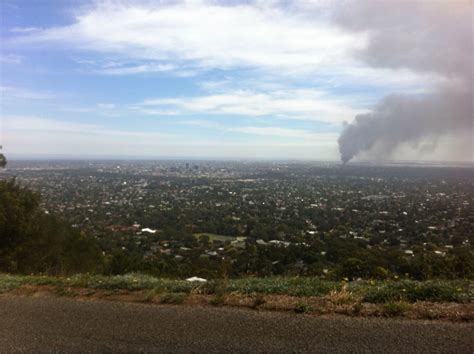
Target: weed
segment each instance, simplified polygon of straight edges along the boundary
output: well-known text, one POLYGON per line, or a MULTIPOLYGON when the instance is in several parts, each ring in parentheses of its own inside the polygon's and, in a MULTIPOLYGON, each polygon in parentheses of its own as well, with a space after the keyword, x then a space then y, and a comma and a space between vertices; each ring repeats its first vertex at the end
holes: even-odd
POLYGON ((340 289, 340 284, 336 282, 322 280, 317 278, 303 277, 267 277, 265 278, 244 278, 229 280, 228 291, 244 294, 251 294, 255 293, 268 294, 274 294, 296 296, 304 297, 309 296, 323 296, 327 294, 332 290, 340 289))
POLYGON ((436 311, 432 309, 423 307, 417 309, 417 313, 418 317, 423 319, 434 320, 440 318, 440 314, 436 311))
POLYGON ((253 308, 257 308, 262 305, 266 303, 266 299, 265 299, 264 295, 260 294, 255 294, 253 297, 253 301, 252 306, 253 308))
POLYGON ((163 294, 160 298, 160 302, 164 304, 176 304, 176 305, 184 303, 187 297, 187 294, 183 293, 165 293, 167 294, 163 294))
POLYGON ((326 295, 326 298, 334 304, 336 305, 340 305, 352 303, 357 300, 356 299, 355 295, 350 291, 347 290, 347 286, 345 283, 342 288, 339 290, 334 290, 330 291, 328 295, 326 295))
POLYGON ((401 302, 391 302, 384 304, 383 309, 383 314, 388 317, 392 317, 401 315, 411 309, 411 305, 405 302, 399 301, 401 302))
POLYGON ((421 281, 404 280, 397 282, 383 282, 379 286, 366 288, 364 292, 364 301, 374 303, 381 303, 394 302, 404 300, 412 302, 421 301, 444 302, 469 302, 469 281, 452 281, 436 280, 420 282, 421 281))
POLYGON ((363 308, 363 304, 360 302, 356 302, 352 307, 352 315, 356 316, 360 314, 363 308))
POLYGON ((2 274, 1 276, 0 274, 0 293, 8 292, 15 289, 19 288, 22 284, 21 278, 17 276, 6 275, 2 274))
POLYGON ((54 293, 58 296, 74 296, 74 293, 71 288, 63 287, 65 286, 60 286, 55 288, 54 293))
POLYGON ((225 302, 225 296, 223 295, 216 295, 210 300, 210 304, 214 306, 220 306, 224 304, 225 302))
POLYGON ((302 302, 298 302, 293 310, 297 313, 309 313, 313 312, 314 309, 313 308, 310 304, 302 302))
POLYGON ((153 302, 153 301, 157 294, 157 290, 155 288, 144 293, 143 300, 141 301, 146 302, 153 302))
POLYGON ((226 278, 222 278, 220 279, 216 279, 208 283, 207 289, 210 294, 213 294, 217 296, 223 296, 227 293, 228 287, 228 279, 226 278))

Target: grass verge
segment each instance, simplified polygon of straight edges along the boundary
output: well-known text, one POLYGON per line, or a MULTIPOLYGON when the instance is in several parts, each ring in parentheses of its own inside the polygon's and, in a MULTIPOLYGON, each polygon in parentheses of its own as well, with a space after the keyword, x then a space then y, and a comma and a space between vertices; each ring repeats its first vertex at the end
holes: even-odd
POLYGON ((306 277, 279 277, 230 279, 210 281, 206 283, 195 283, 181 280, 157 278, 141 274, 130 274, 115 276, 92 275, 86 274, 67 277, 55 277, 39 275, 26 276, 22 275, 0 274, 0 293, 14 292, 23 289, 22 294, 27 295, 35 292, 37 288, 45 289, 58 296, 100 296, 104 298, 155 303, 177 304, 198 302, 216 306, 225 305, 274 310, 290 310, 299 313, 310 313, 317 314, 336 313, 354 316, 383 316, 388 317, 401 316, 414 318, 437 319, 474 320, 474 285, 472 281, 466 280, 449 281, 445 280, 435 280, 422 282, 409 280, 338 282, 306 277))

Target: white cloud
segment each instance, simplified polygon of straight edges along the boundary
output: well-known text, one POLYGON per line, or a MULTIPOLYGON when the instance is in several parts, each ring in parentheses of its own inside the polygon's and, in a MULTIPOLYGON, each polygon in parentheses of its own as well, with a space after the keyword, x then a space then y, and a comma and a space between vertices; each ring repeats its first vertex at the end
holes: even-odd
POLYGON ((0 86, 0 93, 2 100, 20 99, 31 100, 48 100, 52 99, 57 98, 57 95, 53 93, 45 91, 36 91, 25 88, 20 87, 6 86, 0 86))
POLYGON ((172 135, 155 132, 137 132, 126 130, 121 130, 111 129, 102 125, 82 123, 64 120, 25 116, 7 116, 2 118, 3 124, 3 129, 7 132, 23 132, 23 135, 28 135, 34 139, 31 134, 45 132, 53 136, 57 136, 63 134, 73 134, 85 136, 100 137, 115 137, 119 138, 124 137, 133 138, 148 139, 148 142, 157 139, 168 139, 173 137, 172 135))
POLYGON ((14 27, 10 29, 10 32, 17 33, 28 33, 41 31, 41 28, 35 27, 14 27))
POLYGON ((337 124, 347 120, 351 120, 355 114, 366 112, 365 110, 352 108, 345 100, 328 97, 321 92, 313 90, 296 89, 298 90, 282 90, 263 93, 243 90, 204 96, 180 98, 162 98, 145 100, 138 107, 144 113, 161 115, 160 110, 172 110, 184 114, 207 114, 257 116, 273 116, 278 118, 297 119, 324 122, 337 124))
POLYGON ((194 75, 198 69, 233 68, 255 68, 277 75, 306 75, 305 79, 311 82, 315 76, 330 76, 342 80, 372 82, 376 84, 426 85, 435 78, 431 75, 422 76, 408 70, 375 69, 354 60, 353 54, 365 48, 368 42, 366 33, 343 31, 333 25, 323 16, 330 6, 316 6, 317 11, 309 13, 308 9, 315 6, 304 6, 282 7, 275 3, 255 3, 232 5, 215 1, 187 1, 169 4, 146 3, 117 1, 98 2, 96 6, 83 8, 77 15, 74 23, 68 26, 45 28, 12 28, 19 35, 12 41, 21 45, 27 42, 34 45, 55 42, 78 49, 85 49, 104 54, 114 60, 103 60, 77 59, 76 61, 91 66, 93 70, 112 75, 127 75, 140 73, 176 71, 177 75, 194 75))
POLYGON ((131 65, 127 65, 111 67, 105 67, 97 70, 100 73, 110 75, 129 75, 142 73, 159 72, 167 72, 175 70, 177 66, 170 64, 160 64, 150 63, 152 64, 131 65))
MULTIPOLYGON (((275 126, 244 126, 230 127, 221 123, 207 120, 197 119, 192 119, 179 122, 181 124, 203 128, 210 130, 216 130, 220 132, 227 132, 251 135, 264 136, 270 138, 286 138, 285 143, 317 142, 320 144, 337 145, 337 140, 340 133, 332 132, 320 132, 310 131, 303 129, 299 129, 275 126)), ((271 141, 274 143, 275 139, 271 141)))
POLYGON ((367 34, 345 32, 332 25, 322 16, 309 15, 305 6, 283 7, 277 3, 265 2, 231 5, 214 1, 187 1, 169 4, 108 1, 82 11, 72 25, 33 30, 15 29, 20 35, 12 40, 20 45, 26 42, 33 44, 57 42, 79 49, 92 50, 115 58, 111 66, 89 60, 81 60, 87 64, 99 65, 93 69, 109 75, 125 75, 154 72, 175 72, 180 76, 193 76, 198 70, 250 68, 280 76, 298 76, 312 82, 315 76, 332 76, 353 82, 362 79, 367 82, 373 80, 379 84, 401 83, 410 85, 419 84, 423 85, 428 78, 420 76, 406 70, 380 70, 363 66, 353 59, 353 54, 367 45, 367 34))
POLYGON ((22 116, 10 116, 6 117, 2 117, 4 124, 4 129, 8 131, 36 131, 59 132, 92 132, 100 129, 99 125, 95 125, 80 123, 58 120, 54 120, 45 118, 22 116))
POLYGON ((22 62, 23 58, 23 57, 13 54, 0 54, 0 64, 19 64, 22 62))
POLYGON ((102 109, 106 109, 107 110, 116 108, 116 105, 112 103, 98 103, 97 106, 102 109))
POLYGON ((117 104, 113 103, 98 103, 94 105, 82 106, 78 106, 68 105, 58 106, 58 110, 62 112, 79 113, 89 113, 94 114, 100 116, 114 117, 118 117, 124 115, 123 107, 117 104))
POLYGON ((196 61, 199 66, 228 68, 238 66, 274 67, 313 66, 329 63, 347 56, 348 50, 360 47, 364 42, 364 37, 354 37, 322 23, 302 18, 298 13, 290 13, 277 7, 244 5, 226 6, 204 1, 190 1, 182 3, 158 6, 126 5, 122 3, 102 3, 89 11, 78 16, 76 23, 70 26, 46 29, 31 35, 31 39, 41 41, 65 41, 83 48, 123 54, 127 57, 158 60, 178 59, 184 61, 196 61))
POLYGON ((313 133, 302 129, 298 129, 275 127, 263 127, 247 126, 243 127, 229 128, 228 131, 237 132, 247 134, 256 135, 260 135, 273 137, 294 138, 308 140, 312 140, 317 141, 321 143, 324 142, 330 144, 336 144, 339 133, 313 133))
POLYGON ((222 125, 218 123, 206 120, 198 119, 191 119, 187 120, 179 121, 178 124, 193 126, 203 128, 218 129, 222 129, 222 125))

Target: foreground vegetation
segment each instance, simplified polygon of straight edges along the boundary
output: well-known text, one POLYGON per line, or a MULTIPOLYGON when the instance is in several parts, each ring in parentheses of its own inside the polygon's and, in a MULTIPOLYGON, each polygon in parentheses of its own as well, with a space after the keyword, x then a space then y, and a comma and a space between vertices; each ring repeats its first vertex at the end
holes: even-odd
POLYGON ((64 277, 0 274, 0 293, 13 293, 19 295, 48 295, 135 302, 155 303, 176 305, 181 304, 205 306, 233 306, 267 310, 289 311, 311 314, 340 314, 352 316, 365 316, 404 317, 416 319, 434 319, 454 321, 474 321, 474 289, 472 281, 412 281, 412 280, 336 282, 314 278, 296 277, 245 278, 235 279, 219 279, 202 283, 152 277, 148 275, 133 273, 128 275, 108 276, 87 274, 64 277))
POLYGON ((95 240, 87 236, 78 230, 71 227, 56 217, 45 213, 39 206, 40 196, 29 189, 17 183, 15 179, 7 181, 0 181, 0 270, 10 272, 28 273, 33 272, 48 272, 52 274, 62 274, 84 272, 95 272, 102 270, 102 253, 95 240))
POLYGON ((69 277, 33 276, 2 274, 0 278, 0 292, 7 292, 25 285, 82 288, 101 290, 126 290, 131 291, 152 290, 158 293, 195 293, 213 295, 228 294, 253 295, 257 294, 268 295, 285 295, 299 297, 320 297, 338 294, 369 303, 385 303, 399 301, 415 302, 420 301, 470 303, 474 301, 474 284, 470 281, 459 280, 453 281, 437 280, 420 282, 411 280, 335 282, 315 278, 293 277, 248 278, 230 279, 220 279, 204 283, 158 278, 141 274, 132 274, 112 276, 94 275, 77 275, 69 277))

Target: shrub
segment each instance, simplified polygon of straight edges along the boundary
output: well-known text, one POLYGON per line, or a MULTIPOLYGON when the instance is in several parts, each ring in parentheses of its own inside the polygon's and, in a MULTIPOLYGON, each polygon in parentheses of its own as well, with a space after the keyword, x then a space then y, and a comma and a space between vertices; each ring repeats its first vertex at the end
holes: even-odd
POLYGON ((412 302, 421 301, 446 302, 452 301, 457 302, 464 302, 469 301, 469 282, 459 281, 453 282, 438 280, 420 282, 420 281, 405 280, 397 282, 389 282, 383 283, 377 286, 367 288, 364 293, 364 301, 374 303, 379 303, 394 302, 404 300, 412 302))
POLYGON ((418 318, 419 317, 423 319, 433 320, 437 319, 441 317, 439 313, 436 311, 432 309, 428 308, 422 308, 424 307, 417 309, 418 318))
POLYGON ((158 292, 157 289, 152 289, 154 290, 150 290, 145 293, 143 298, 143 302, 153 302, 154 298, 155 298, 158 292))
POLYGON ((256 308, 266 303, 266 301, 265 297, 261 294, 255 294, 253 297, 253 302, 252 307, 255 308, 256 308))
POLYGON ((325 297, 335 305, 341 305, 351 303, 357 300, 355 295, 350 291, 347 290, 347 286, 345 285, 339 290, 333 290, 325 297))
POLYGON ((161 303, 166 304, 175 304, 175 305, 184 303, 187 297, 187 294, 183 293, 166 293, 161 296, 160 301, 161 303))
POLYGON ((223 296, 227 293, 228 289, 228 280, 225 278, 221 279, 216 279, 208 283, 207 288, 207 289, 210 294, 214 294, 217 296, 223 296))
POLYGON ((360 314, 363 308, 363 304, 360 302, 358 302, 354 304, 352 308, 352 314, 356 316, 360 314))
POLYGON ((295 312, 298 313, 308 313, 313 312, 313 309, 311 305, 307 303, 302 302, 298 302, 300 303, 297 303, 294 309, 295 312))
POLYGON ((71 227, 66 223, 51 215, 45 215, 39 206, 40 199, 38 194, 21 185, 14 179, 8 181, 0 181, 0 270, 26 274, 39 272, 53 274, 72 274, 80 272, 97 272, 103 269, 103 258, 102 253, 95 239, 86 236, 71 227))
POLYGON ((224 304, 225 302, 225 296, 223 295, 216 295, 210 300, 210 304, 214 306, 220 306, 224 304))
POLYGON ((453 287, 453 283, 441 281, 426 281, 424 282, 419 282, 414 286, 410 287, 407 291, 406 298, 411 301, 436 301, 440 302, 451 301, 461 301, 461 296, 454 285, 453 287))
POLYGON ((400 301, 401 302, 392 302, 386 303, 383 307, 383 314, 386 316, 391 317, 398 316, 409 310, 412 307, 408 303, 400 301))

